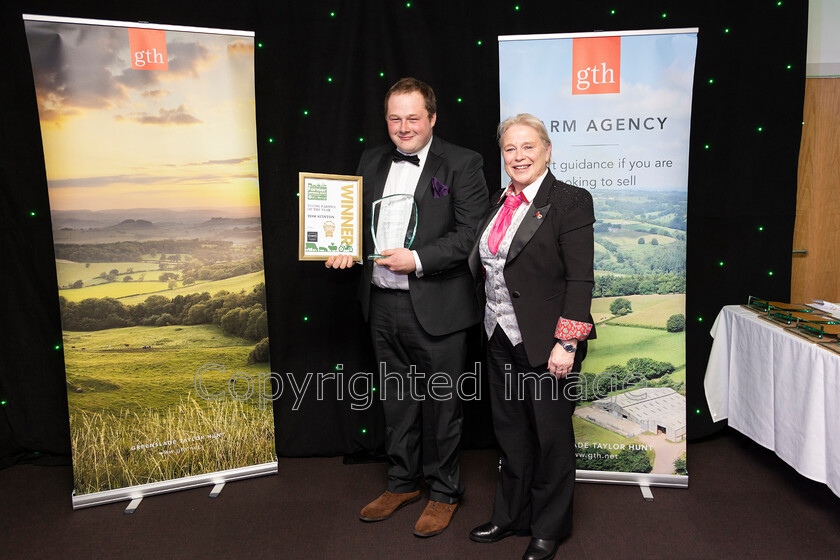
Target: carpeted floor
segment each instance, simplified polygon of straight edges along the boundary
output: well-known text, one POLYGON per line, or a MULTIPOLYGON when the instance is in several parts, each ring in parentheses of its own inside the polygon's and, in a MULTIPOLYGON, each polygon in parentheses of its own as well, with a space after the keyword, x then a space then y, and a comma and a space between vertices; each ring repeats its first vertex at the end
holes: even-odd
MULTIPOLYGON (((470 528, 489 520, 495 485, 497 456, 494 450, 470 450, 462 453, 462 475, 468 491, 448 530, 427 540, 414 537, 411 530, 426 501, 413 503, 382 523, 362 523, 357 512, 385 488, 385 464, 344 465, 341 458, 279 459, 279 474, 228 484, 217 499, 208 498, 210 487, 146 498, 133 515, 124 515, 125 502, 73 511, 70 503, 71 468, 18 465, 0 471, 0 559, 53 558, 398 559, 519 559, 528 543, 528 537, 512 537, 495 544, 477 544, 467 539, 470 528)), ((557 558, 590 559, 795 559, 840 557, 840 499, 824 485, 805 479, 769 452, 729 429, 688 445, 689 489, 653 488, 654 502, 645 502, 638 487, 597 484, 576 484, 574 535, 563 544, 557 558)))

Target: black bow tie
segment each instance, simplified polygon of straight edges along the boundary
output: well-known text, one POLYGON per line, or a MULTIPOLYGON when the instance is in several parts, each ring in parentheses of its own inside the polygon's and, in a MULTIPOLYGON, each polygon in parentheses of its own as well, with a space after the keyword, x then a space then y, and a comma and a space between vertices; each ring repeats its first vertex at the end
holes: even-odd
POLYGON ((407 162, 419 167, 419 163, 420 161, 418 155, 408 155, 401 152, 395 149, 392 154, 392 162, 398 162, 402 161, 407 162))

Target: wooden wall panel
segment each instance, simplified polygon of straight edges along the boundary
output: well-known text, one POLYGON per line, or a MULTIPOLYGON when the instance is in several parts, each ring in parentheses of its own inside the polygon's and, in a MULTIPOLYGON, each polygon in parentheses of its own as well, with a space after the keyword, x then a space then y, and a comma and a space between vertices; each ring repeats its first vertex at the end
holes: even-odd
POLYGON ((804 108, 804 122, 800 150, 796 215, 793 242, 793 250, 806 249, 806 254, 793 254, 791 285, 791 302, 805 302, 817 299, 840 303, 840 78, 815 78, 806 80, 804 108))

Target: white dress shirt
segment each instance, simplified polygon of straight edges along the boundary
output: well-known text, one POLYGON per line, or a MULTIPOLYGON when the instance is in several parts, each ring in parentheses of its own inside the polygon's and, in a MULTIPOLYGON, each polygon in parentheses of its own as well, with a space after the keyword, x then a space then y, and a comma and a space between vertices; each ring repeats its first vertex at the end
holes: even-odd
MULTIPOLYGON (((392 162, 383 192, 383 197, 395 194, 407 194, 414 195, 424 166, 426 162, 432 139, 430 138, 429 142, 416 153, 406 155, 417 155, 420 161, 418 166, 408 162, 392 162)), ((395 273, 382 266, 374 265, 371 282, 381 288, 405 290, 409 289, 408 275, 395 273)), ((421 262, 416 251, 412 251, 416 268, 415 273, 418 278, 423 275, 421 262)), ((408 228, 410 216, 406 214, 404 230, 408 228)))

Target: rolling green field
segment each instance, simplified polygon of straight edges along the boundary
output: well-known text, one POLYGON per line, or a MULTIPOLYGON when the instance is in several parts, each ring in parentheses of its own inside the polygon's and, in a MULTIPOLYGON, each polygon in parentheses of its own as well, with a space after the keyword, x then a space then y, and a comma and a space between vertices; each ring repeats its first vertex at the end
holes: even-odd
MULTIPOLYGON (((73 453, 74 482, 77 495, 268 462, 274 458, 273 414, 270 399, 260 411, 258 396, 260 375, 271 372, 268 363, 245 365, 253 343, 223 333, 214 325, 134 327, 88 332, 64 331, 64 350, 73 453), (242 402, 233 398, 229 391, 230 377, 239 372, 252 378, 254 395, 242 402), (222 397, 217 400, 205 398, 211 395, 222 397), (200 391, 195 387, 198 376, 200 391)), ((249 385, 244 375, 234 387, 238 396, 248 395, 249 385)))
POLYGON ((59 290, 59 295, 64 297, 69 301, 78 302, 88 298, 102 298, 109 297, 118 299, 127 305, 134 305, 143 301, 150 295, 162 295, 170 299, 179 295, 207 292, 211 295, 223 290, 233 293, 243 290, 248 291, 252 290, 256 285, 265 281, 264 271, 256 272, 217 281, 199 281, 189 286, 182 286, 172 289, 168 289, 168 283, 156 281, 136 282, 125 282, 119 281, 76 289, 67 289, 59 290))
POLYGON ((685 294, 670 294, 668 295, 643 295, 625 296, 631 303, 633 312, 625 316, 612 318, 609 307, 616 297, 592 299, 592 314, 596 323, 597 339, 590 341, 587 356, 583 364, 583 371, 591 373, 601 373, 610 365, 626 365, 627 361, 633 357, 648 358, 662 362, 668 362, 676 367, 676 371, 670 375, 670 379, 676 383, 685 382, 685 332, 669 333, 665 328, 669 316, 676 314, 685 313, 685 294))
POLYGON ((656 246, 650 246, 650 241, 655 238, 660 245, 666 245, 677 241, 673 237, 630 230, 623 229, 614 232, 598 234, 608 239, 617 245, 623 250, 629 252, 636 250, 656 250, 656 246), (644 238, 645 244, 640 246, 637 239, 644 238))
POLYGON ((95 285, 77 289, 65 289, 59 290, 59 295, 70 301, 78 302, 88 298, 113 298, 118 299, 139 294, 146 296, 156 293, 167 293, 169 292, 167 283, 158 281, 128 282, 116 281, 118 282, 107 282, 95 285))
POLYGON ((599 253, 609 254, 609 252, 604 246, 600 244, 596 241, 594 244, 594 251, 597 255, 599 253))
POLYGON ((640 300, 637 307, 631 298, 633 313, 611 320, 610 324, 652 326, 664 328, 667 324, 667 319, 673 315, 680 314, 685 314, 685 294, 674 294, 672 295, 661 295, 637 296, 648 299, 640 300))
POLYGON ((685 332, 672 333, 662 330, 605 325, 597 325, 597 339, 589 342, 588 351, 582 368, 585 372, 600 373, 608 366, 616 364, 624 366, 631 357, 646 357, 658 361, 669 362, 678 368, 684 368, 685 362, 685 332))
POLYGON ((681 246, 684 250, 685 231, 660 225, 663 220, 672 221, 679 221, 679 216, 669 211, 645 212, 640 215, 626 210, 618 213, 608 212, 598 214, 597 221, 609 223, 609 227, 596 228, 595 243, 596 268, 635 274, 654 273, 662 273, 680 268, 684 269, 684 253, 681 260, 679 254, 681 246), (628 215, 633 215, 638 219, 628 219, 628 215))
MULTIPOLYGON (((609 219, 609 222, 622 225, 622 229, 625 229, 631 232, 633 227, 637 226, 644 229, 648 229, 654 227, 661 231, 670 233, 672 236, 683 232, 677 229, 671 228, 656 224, 637 220, 619 219, 609 219)), ((664 218, 669 219, 675 216, 674 214, 668 214, 664 218)), ((640 234, 649 235, 647 232, 635 232, 640 234)))
MULTIPOLYGON (((685 314, 685 294, 653 295, 644 295, 622 296, 631 301, 632 313, 621 317, 617 317, 609 321, 610 324, 641 325, 665 328, 668 318, 675 314, 685 314)), ((618 297, 593 298, 591 309, 594 321, 598 324, 613 316, 609 310, 611 304, 618 297)))
POLYGON ((118 415, 125 411, 137 412, 152 408, 160 410, 175 405, 191 394, 196 398, 195 378, 197 370, 206 364, 218 364, 225 367, 225 373, 209 372, 203 378, 208 393, 218 393, 225 390, 229 376, 238 372, 248 373, 256 380, 259 373, 270 373, 269 363, 246 365, 247 357, 254 344, 239 338, 223 334, 218 327, 211 325, 194 326, 134 327, 88 332, 64 331, 64 349, 69 408, 71 413, 82 411, 89 413, 105 412, 118 415))
POLYGON ((81 279, 87 285, 93 282, 99 282, 104 281, 98 276, 102 273, 107 273, 116 268, 123 276, 130 268, 132 277, 136 279, 144 273, 151 278, 156 278, 161 272, 157 262, 121 262, 89 263, 89 264, 60 260, 56 262, 57 279, 60 286, 71 284, 81 279))

